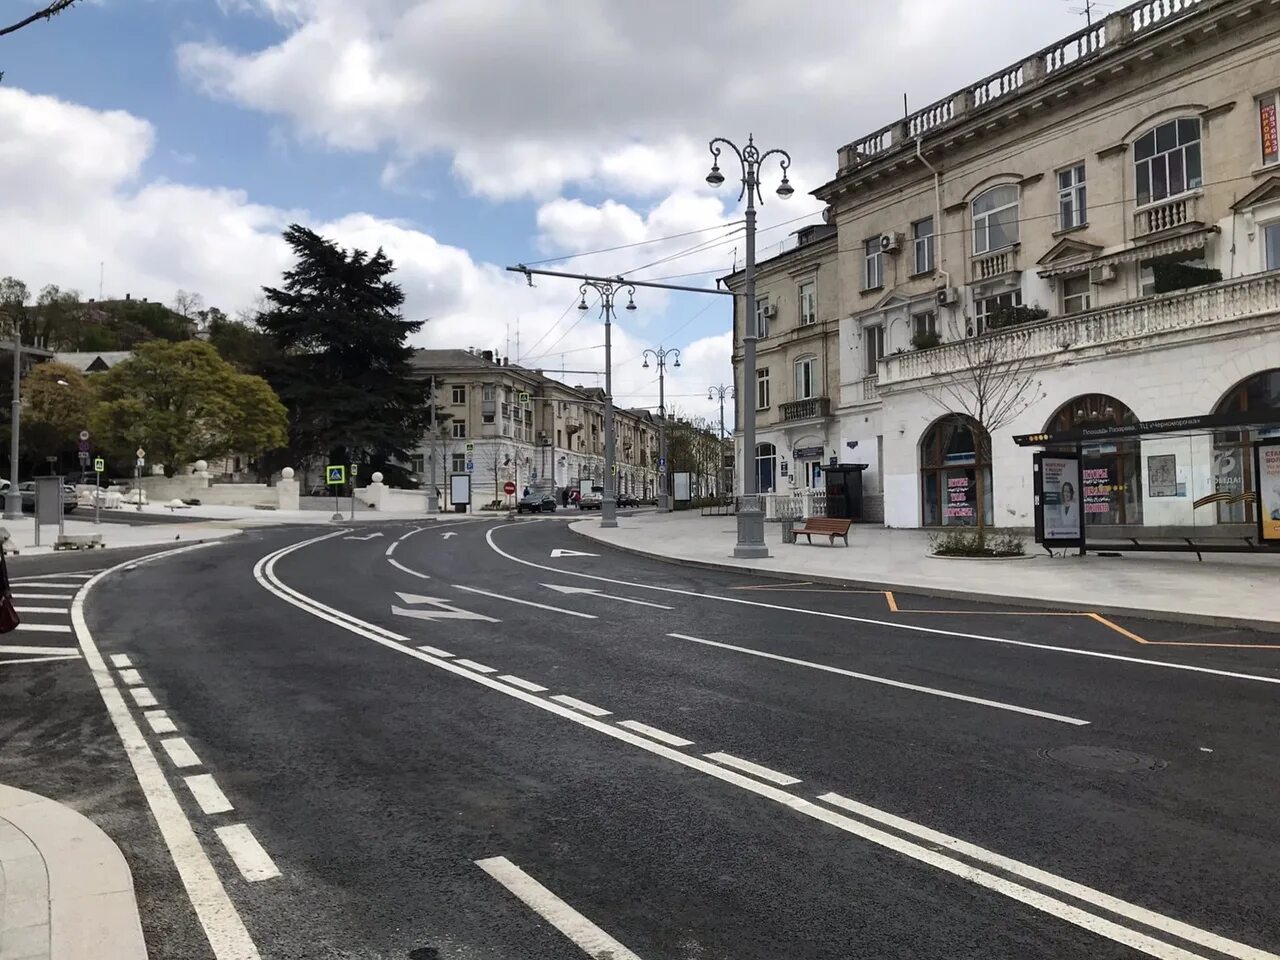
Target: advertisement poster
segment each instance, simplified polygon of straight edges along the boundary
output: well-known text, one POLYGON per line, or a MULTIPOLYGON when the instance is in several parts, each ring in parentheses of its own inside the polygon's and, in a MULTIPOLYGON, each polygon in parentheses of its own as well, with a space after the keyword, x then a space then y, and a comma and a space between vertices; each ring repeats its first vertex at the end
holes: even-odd
POLYGON ((1148 470, 1148 495, 1152 497, 1174 497, 1178 495, 1177 485, 1176 454, 1152 455, 1147 458, 1148 470))
POLYGON ((1260 106, 1260 121, 1264 161, 1270 161, 1280 154, 1280 132, 1277 127, 1277 112, 1275 102, 1260 106))
POLYGON ((1280 543, 1280 442, 1258 443, 1255 447, 1255 458, 1259 512, 1259 536, 1262 542, 1271 543, 1280 543))
POLYGON ((1079 541, 1082 537, 1082 514, 1080 468, 1079 461, 1074 458, 1056 457, 1046 454, 1041 460, 1041 502, 1043 513, 1043 538, 1045 542, 1062 541, 1079 541))
POLYGON ((966 475, 947 477, 947 501, 944 507, 944 523, 971 524, 975 523, 975 509, 973 491, 973 481, 966 475))
POLYGON ((1112 484, 1109 467, 1087 467, 1083 472, 1084 514, 1109 514, 1112 510, 1112 484))

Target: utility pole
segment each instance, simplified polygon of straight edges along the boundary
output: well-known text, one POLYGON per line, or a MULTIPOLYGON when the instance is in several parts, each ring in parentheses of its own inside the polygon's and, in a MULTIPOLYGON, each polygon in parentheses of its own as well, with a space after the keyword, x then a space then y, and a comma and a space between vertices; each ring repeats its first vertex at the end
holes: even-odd
POLYGON ((724 479, 723 448, 723 441, 725 437, 725 422, 724 413, 726 396, 736 399, 735 386, 720 384, 709 387, 708 400, 719 398, 719 431, 716 447, 716 468, 717 488, 718 492, 723 493, 724 479))
MULTIPOLYGON (((755 264, 756 244, 756 199, 763 203, 759 180, 762 164, 772 156, 778 157, 783 176, 775 193, 784 200, 795 193, 786 175, 792 160, 786 151, 775 148, 762 153, 750 135, 747 144, 742 150, 727 139, 718 137, 710 140, 709 149, 713 157, 713 165, 706 178, 708 184, 716 188, 726 180, 717 165, 724 145, 739 159, 742 170, 739 200, 746 197, 743 326, 744 364, 743 382, 748 390, 753 390, 756 379, 756 344, 759 334, 756 324, 755 264)), ((758 503, 758 481, 755 468, 755 405, 746 401, 743 410, 743 505, 737 512, 737 540, 733 556, 740 558, 767 558, 769 554, 764 535, 764 514, 758 503)))
POLYGON ((668 356, 674 356, 673 367, 680 368, 680 351, 676 348, 660 348, 654 349, 650 348, 643 351, 643 368, 649 368, 649 356, 653 357, 658 365, 660 394, 659 411, 660 423, 658 512, 670 512, 671 508, 670 498, 669 471, 667 452, 665 397, 665 369, 668 356))
POLYGON ((438 514, 436 460, 437 447, 436 408, 436 379, 433 374, 429 379, 428 384, 429 419, 429 454, 430 464, 428 477, 428 492, 426 508, 427 515, 433 515, 438 514))
POLYGON ((13 376, 11 410, 10 484, 5 497, 5 508, 4 515, 6 520, 20 520, 22 516, 21 509, 21 496, 18 489, 19 481, 19 435, 21 415, 21 396, 20 392, 21 370, 21 334, 16 332, 12 343, 13 361, 13 376))

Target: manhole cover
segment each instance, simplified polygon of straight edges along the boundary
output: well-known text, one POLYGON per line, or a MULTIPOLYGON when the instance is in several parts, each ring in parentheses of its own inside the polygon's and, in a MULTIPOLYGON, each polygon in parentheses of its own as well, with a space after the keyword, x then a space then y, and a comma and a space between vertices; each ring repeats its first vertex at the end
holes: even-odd
POLYGON ((1167 765, 1166 761, 1111 747, 1101 746, 1074 745, 1036 751, 1041 757, 1084 770, 1128 773, 1164 769, 1167 765))

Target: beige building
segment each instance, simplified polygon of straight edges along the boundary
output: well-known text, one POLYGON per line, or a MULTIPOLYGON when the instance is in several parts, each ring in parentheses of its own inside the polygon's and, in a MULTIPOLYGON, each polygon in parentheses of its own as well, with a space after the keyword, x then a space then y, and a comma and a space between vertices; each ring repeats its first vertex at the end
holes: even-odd
MULTIPOLYGON (((457 350, 417 350, 413 362, 419 376, 432 382, 440 419, 437 455, 437 486, 444 490, 448 473, 472 473, 476 499, 489 500, 510 479, 521 492, 526 487, 558 494, 585 479, 604 484, 604 392, 596 388, 571 387, 545 376, 542 371, 516 366, 488 351, 457 350)), ((616 410, 615 414, 618 492, 651 498, 656 488, 657 421, 645 410, 616 410)), ((432 444, 428 435, 414 453, 411 468, 426 481, 432 444)))
MULTIPOLYGON (((773 392, 760 414, 761 468, 780 487, 784 461, 794 478, 797 434, 778 395, 776 370, 816 347, 830 315, 838 318, 838 346, 826 355, 822 391, 832 415, 814 418, 813 441, 871 466, 865 480, 891 526, 971 524, 981 517, 998 525, 1031 525, 1031 451, 1013 444, 1013 435, 1115 427, 1166 418, 1280 408, 1280 169, 1276 117, 1280 98, 1280 3, 1268 0, 1144 0, 839 149, 836 176, 817 191, 837 232, 835 269, 808 244, 766 263, 759 290, 779 305, 779 320, 758 346, 773 392), (790 320, 802 265, 811 259, 817 279, 818 321, 811 334, 790 320), (1013 392, 1005 417, 991 414, 1013 392)), ((1115 532, 1130 527, 1221 527, 1254 522, 1257 496, 1248 446, 1269 428, 1258 423, 1236 431, 1083 445, 1085 520, 1115 532)), ((788 370, 785 402, 798 397, 788 370)))

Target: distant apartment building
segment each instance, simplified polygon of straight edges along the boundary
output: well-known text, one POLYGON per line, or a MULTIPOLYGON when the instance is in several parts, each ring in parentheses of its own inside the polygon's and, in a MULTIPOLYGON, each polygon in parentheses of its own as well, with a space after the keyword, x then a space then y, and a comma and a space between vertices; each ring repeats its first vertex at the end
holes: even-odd
MULTIPOLYGON (((1254 0, 1144 0, 839 149, 836 175, 814 193, 827 202, 826 223, 800 235, 796 248, 760 264, 758 316, 734 318, 738 396, 756 404, 759 427, 753 461, 763 491, 821 484, 822 464, 832 459, 867 463, 868 507, 889 526, 1032 525, 1032 452, 1013 443, 1013 435, 1069 432, 1226 411, 1275 411, 1280 402, 1280 3, 1254 0), (760 335, 756 383, 742 384, 741 337, 748 321, 760 335), (991 409, 1014 388, 1023 392, 1015 414, 987 432, 991 409)), ((1256 500, 1249 446, 1270 428, 1256 423, 1242 429, 1081 445, 1090 491, 1084 505, 1086 523, 1115 531, 1133 527, 1222 527, 1253 523, 1256 500)), ((740 290, 741 273, 724 279, 740 290)))

